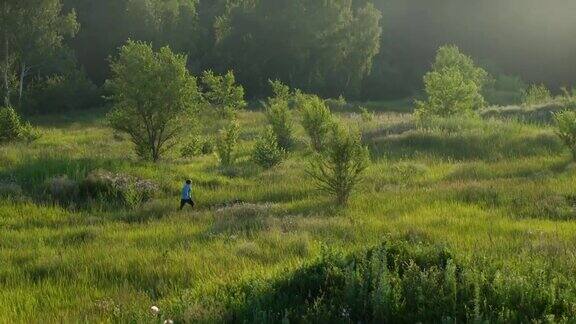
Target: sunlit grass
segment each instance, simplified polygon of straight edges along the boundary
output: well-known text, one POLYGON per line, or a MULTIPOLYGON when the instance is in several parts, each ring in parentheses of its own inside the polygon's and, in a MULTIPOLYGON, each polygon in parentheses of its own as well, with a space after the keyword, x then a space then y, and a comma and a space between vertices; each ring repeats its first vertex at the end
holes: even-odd
POLYGON ((297 130, 300 149, 279 166, 267 171, 258 168, 249 160, 249 151, 264 122, 263 113, 252 111, 240 115, 243 132, 239 162, 233 171, 222 172, 214 155, 185 160, 176 153, 157 164, 140 162, 135 158, 128 139, 113 134, 98 117, 75 116, 76 120, 53 120, 40 124, 44 134, 40 140, 29 145, 17 144, 0 147, 0 178, 21 184, 25 196, 23 200, 4 199, 0 205, 0 319, 21 322, 42 320, 47 322, 106 321, 154 322, 148 308, 154 304, 177 318, 221 319, 222 310, 201 301, 224 285, 231 285, 251 279, 270 280, 299 268, 317 257, 326 246, 347 253, 359 251, 393 237, 415 242, 426 241, 447 246, 460 263, 471 266, 483 261, 507 271, 528 272, 537 266, 569 277, 574 275, 576 252, 575 194, 576 170, 550 127, 495 120, 451 120, 420 128, 405 114, 378 114, 370 124, 359 124, 358 116, 343 113, 339 117, 363 130, 374 161, 346 210, 336 208, 330 199, 317 191, 305 172, 309 153, 305 151, 303 130, 297 130), (69 209, 43 202, 37 198, 48 178, 65 174, 74 179, 81 179, 97 168, 130 174, 157 182, 162 190, 160 196, 135 210, 69 209), (187 178, 193 179, 198 206, 196 210, 177 211, 181 182, 187 178), (244 202, 248 204, 240 208, 231 202, 244 202))

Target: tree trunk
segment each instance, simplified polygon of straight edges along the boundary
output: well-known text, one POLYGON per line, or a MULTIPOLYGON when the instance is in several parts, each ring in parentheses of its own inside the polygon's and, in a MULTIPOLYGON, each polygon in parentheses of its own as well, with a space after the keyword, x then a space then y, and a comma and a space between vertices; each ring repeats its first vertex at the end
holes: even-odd
POLYGON ((24 60, 25 59, 22 59, 21 66, 20 81, 19 86, 19 90, 18 105, 21 110, 23 92, 24 80, 27 72, 26 71, 26 64, 24 60))
MULTIPOLYGON (((5 27, 4 34, 4 60, 5 58, 4 65, 4 73, 3 78, 4 76, 4 81, 5 95, 4 102, 6 106, 10 106, 10 95, 9 72, 9 44, 8 33, 6 29, 8 27, 5 27)), ((6 15, 7 7, 6 9, 7 4, 5 3, 4 11, 6 15)))

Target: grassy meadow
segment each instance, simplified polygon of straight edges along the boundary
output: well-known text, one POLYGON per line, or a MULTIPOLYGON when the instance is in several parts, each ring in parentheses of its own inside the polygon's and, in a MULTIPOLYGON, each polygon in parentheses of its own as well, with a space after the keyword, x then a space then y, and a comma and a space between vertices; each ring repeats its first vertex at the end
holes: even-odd
MULTIPOLYGON (((162 322, 167 319, 182 322, 276 322, 281 320, 357 322, 363 313, 397 322, 464 321, 570 322, 576 314, 576 169, 549 120, 540 110, 492 108, 476 118, 447 118, 415 123, 409 107, 386 109, 370 102, 373 118, 364 118, 353 107, 336 112, 338 118, 360 129, 372 162, 347 208, 337 208, 329 197, 317 190, 306 172, 310 155, 303 130, 297 122, 297 150, 284 162, 268 171, 260 168, 249 159, 256 138, 266 125, 264 113, 255 109, 240 113, 241 137, 238 163, 223 170, 214 155, 181 159, 178 149, 159 163, 140 162, 134 154, 130 140, 105 126, 104 112, 42 117, 33 121, 44 135, 32 144, 8 144, 0 147, 0 261, 0 322, 162 322), (98 169, 131 175, 157 183, 160 193, 144 205, 131 209, 108 208, 105 202, 89 206, 61 205, 42 198, 47 180, 64 175, 75 181, 98 169), (384 243, 381 260, 390 266, 390 285, 363 286, 366 268, 377 264, 372 258, 384 243), (197 208, 177 211, 182 181, 192 178, 197 208), (348 300, 360 300, 363 293, 372 296, 372 304, 352 307, 348 300), (390 298, 383 302, 372 292, 385 291, 390 287, 390 298), (154 304, 161 310, 158 316, 149 311, 154 304)), ((215 126, 206 126, 203 133, 215 133, 215 126)))

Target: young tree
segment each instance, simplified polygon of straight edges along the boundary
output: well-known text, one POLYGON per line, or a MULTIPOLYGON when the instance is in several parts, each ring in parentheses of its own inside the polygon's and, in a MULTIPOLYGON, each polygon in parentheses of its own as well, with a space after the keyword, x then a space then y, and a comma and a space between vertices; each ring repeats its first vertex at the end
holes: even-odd
POLYGON ((31 70, 30 62, 36 57, 43 57, 61 47, 64 36, 74 36, 80 26, 76 21, 76 15, 74 11, 66 15, 62 15, 62 5, 60 0, 4 0, 0 6, 1 55, 3 62, 3 84, 4 100, 6 105, 10 105, 11 92, 14 87, 14 79, 11 83, 11 76, 18 74, 18 100, 22 100, 25 79, 31 70), (17 63, 18 67, 14 68, 17 63))
POLYGON ((286 151, 290 151, 294 147, 293 125, 291 113, 287 101, 276 101, 266 106, 266 115, 279 147, 286 151))
POLYGON ((238 111, 247 105, 244 99, 244 90, 242 86, 236 84, 234 73, 231 71, 222 76, 216 75, 211 71, 204 71, 202 78, 202 82, 206 88, 205 97, 212 106, 216 108, 221 115, 232 119, 238 111))
POLYGON ((560 138, 570 150, 572 154, 573 160, 576 161, 576 112, 572 110, 565 110, 555 114, 554 118, 557 124, 557 133, 560 138))
POLYGON ((290 106, 293 101, 293 94, 290 87, 277 80, 273 81, 269 80, 269 82, 273 95, 266 100, 263 104, 265 108, 266 116, 271 126, 271 130, 275 137, 277 145, 286 152, 290 151, 294 145, 293 127, 292 114, 290 110, 290 106))
POLYGON ((439 49, 432 70, 424 76, 425 90, 428 98, 427 102, 417 101, 417 111, 420 116, 427 115, 432 115, 447 116, 474 111, 484 106, 484 99, 482 95, 482 90, 488 79, 488 73, 481 68, 475 66, 471 58, 461 53, 456 46, 444 46, 439 49))
POLYGON ((265 131, 259 138, 256 143, 254 150, 252 154, 252 158, 256 164, 268 169, 273 167, 281 162, 285 155, 286 151, 280 147, 277 142, 276 136, 274 132, 270 126, 265 131))
POLYGON ((239 136, 240 126, 236 120, 231 120, 225 128, 220 131, 220 135, 218 139, 216 148, 219 159, 222 166, 225 167, 232 165, 235 161, 236 157, 235 151, 239 136))
POLYGON ((195 78, 189 72, 186 67, 187 56, 175 54, 167 47, 163 47, 156 53, 148 43, 129 41, 120 50, 120 54, 111 64, 112 78, 106 82, 106 86, 112 94, 110 98, 114 104, 114 108, 108 116, 110 125, 115 129, 129 134, 139 157, 155 161, 159 160, 163 154, 175 144, 175 139, 183 135, 183 128, 185 123, 194 112, 200 97, 195 78))
POLYGON ((367 148, 362 146, 359 134, 353 132, 339 124, 334 124, 331 130, 330 138, 323 153, 317 155, 316 159, 312 162, 307 172, 316 182, 319 189, 336 197, 336 203, 340 206, 346 205, 352 192, 359 182, 363 173, 369 164, 369 156, 367 148))
POLYGON ((317 151, 321 151, 324 147, 325 141, 333 123, 333 118, 329 109, 321 98, 313 95, 307 95, 299 93, 296 99, 296 104, 302 116, 302 125, 310 138, 312 148, 317 151))
POLYGON ((439 48, 436 55, 435 61, 432 66, 432 71, 436 72, 440 72, 446 69, 454 69, 462 74, 463 79, 469 80, 475 83, 479 88, 483 88, 486 83, 489 79, 488 73, 482 68, 475 66, 473 59, 471 57, 461 53, 458 47, 454 45, 447 45, 439 48))

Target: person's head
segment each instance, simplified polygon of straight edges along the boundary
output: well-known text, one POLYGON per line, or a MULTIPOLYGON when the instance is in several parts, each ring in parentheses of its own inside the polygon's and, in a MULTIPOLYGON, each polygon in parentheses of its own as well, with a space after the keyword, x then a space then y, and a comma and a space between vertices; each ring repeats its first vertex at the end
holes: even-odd
POLYGON ((186 179, 186 184, 190 185, 192 182, 189 178, 187 181, 186 179))

